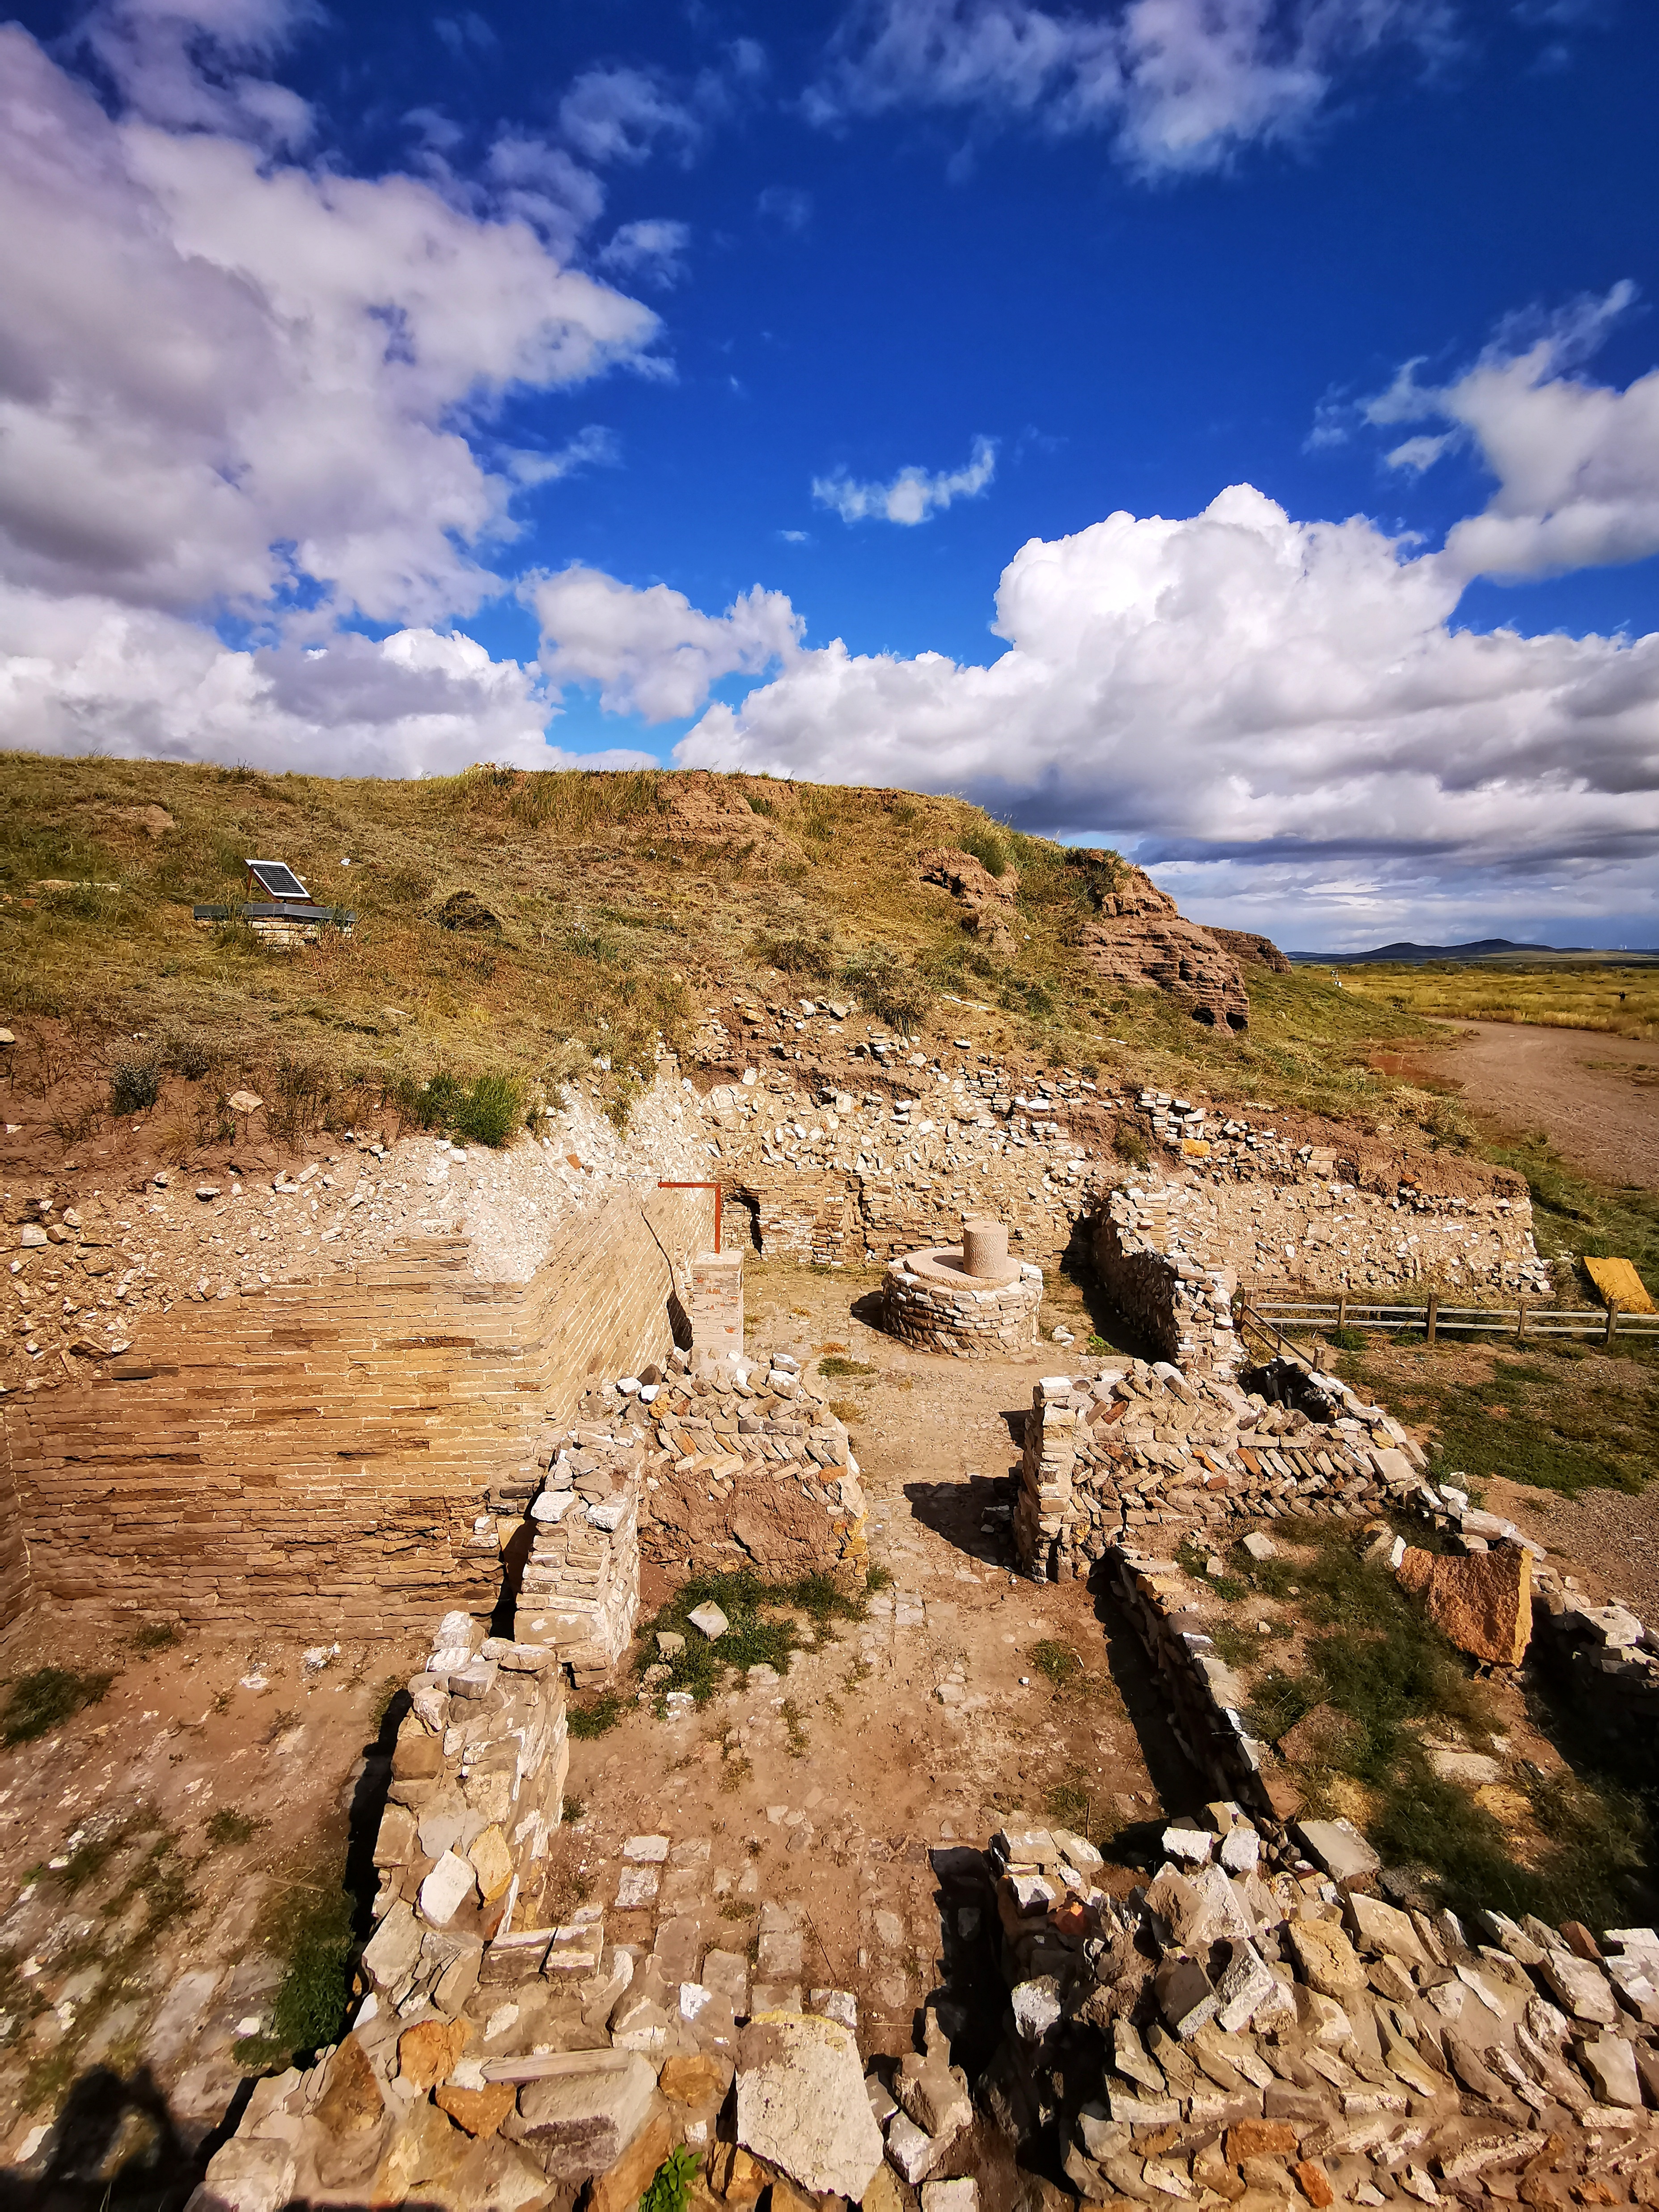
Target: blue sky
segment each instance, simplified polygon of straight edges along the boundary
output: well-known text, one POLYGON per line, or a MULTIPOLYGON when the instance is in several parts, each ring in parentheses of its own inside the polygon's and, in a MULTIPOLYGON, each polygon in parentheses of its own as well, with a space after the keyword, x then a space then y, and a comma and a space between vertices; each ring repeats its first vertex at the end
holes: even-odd
POLYGON ((881 0, 848 9, 556 5, 418 15, 258 0, 121 0, 88 13, 27 9, 0 44, 12 142, 0 269, 21 336, 1 366, 0 689, 14 742, 383 773, 622 756, 967 791, 1024 826, 1134 852, 1192 913, 1313 945, 1489 933, 1659 944, 1659 396, 1655 227, 1659 21, 1628 0, 1139 0, 1048 14, 1028 0, 881 0))

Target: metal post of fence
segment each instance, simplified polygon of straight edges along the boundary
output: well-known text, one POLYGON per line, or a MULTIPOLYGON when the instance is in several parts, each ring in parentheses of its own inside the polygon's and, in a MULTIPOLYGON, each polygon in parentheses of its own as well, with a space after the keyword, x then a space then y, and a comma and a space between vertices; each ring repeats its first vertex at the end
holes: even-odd
POLYGON ((1524 1297, 1518 1297, 1516 1335, 1518 1340, 1524 1339, 1526 1332, 1527 1308, 1524 1297))
POLYGON ((1610 1297, 1608 1301, 1606 1328, 1603 1340, 1604 1345, 1612 1345, 1615 1336, 1620 1308, 1616 1300, 1610 1297))
POLYGON ((1428 1296, 1425 1315, 1425 1341, 1431 1345, 1436 1343, 1439 1300, 1437 1292, 1431 1291, 1428 1296))
POLYGON ((1347 1315, 1348 1301, 1346 1289, 1340 1293, 1339 1301, 1338 1328, 1346 1328, 1347 1322, 1347 1315))

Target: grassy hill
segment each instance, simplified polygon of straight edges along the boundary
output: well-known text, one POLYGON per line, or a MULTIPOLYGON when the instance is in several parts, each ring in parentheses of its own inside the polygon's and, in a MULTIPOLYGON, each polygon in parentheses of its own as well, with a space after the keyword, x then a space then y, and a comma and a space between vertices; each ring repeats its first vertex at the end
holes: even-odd
POLYGON ((1061 846, 1012 833, 964 802, 902 793, 665 772, 530 774, 486 767, 426 781, 333 781, 204 766, 12 755, 0 799, 0 1023, 14 1030, 13 1082, 64 1104, 59 1133, 67 1146, 113 1072, 188 1078, 207 1120, 246 1082, 300 1126, 362 1118, 388 1099, 410 1117, 465 1126, 470 1101, 504 1133, 521 1105, 597 1059, 606 1100, 619 1120, 651 1072, 657 1040, 680 1048, 714 994, 741 985, 769 997, 842 992, 900 1029, 945 1037, 968 1020, 1000 1054, 1232 1097, 1253 1097, 1459 1137, 1455 1108, 1370 1071, 1374 1045, 1423 1033, 1414 1012, 1334 988, 1326 975, 1248 969, 1254 1018, 1243 1038, 1203 1029, 1162 993, 1103 984, 1078 951, 1100 878, 1123 871, 1113 855, 1080 868, 1061 846), (268 950, 240 920, 204 927, 192 906, 241 899, 249 856, 287 860, 319 901, 351 908, 356 925, 296 954, 268 950), (964 848, 1018 893, 998 950, 975 936, 949 892, 917 882, 916 853, 933 845, 964 848))

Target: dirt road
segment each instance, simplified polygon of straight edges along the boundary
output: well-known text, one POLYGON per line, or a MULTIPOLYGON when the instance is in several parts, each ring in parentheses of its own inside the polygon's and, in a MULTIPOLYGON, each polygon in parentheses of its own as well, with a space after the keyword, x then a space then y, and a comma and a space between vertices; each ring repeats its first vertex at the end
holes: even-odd
POLYGON ((1659 1183, 1659 1047, 1594 1032, 1499 1023, 1459 1024, 1454 1043, 1419 1055, 1420 1064, 1440 1080, 1454 1082, 1476 1115, 1520 1133, 1542 1128, 1565 1158, 1585 1172, 1613 1183, 1648 1188, 1659 1183))

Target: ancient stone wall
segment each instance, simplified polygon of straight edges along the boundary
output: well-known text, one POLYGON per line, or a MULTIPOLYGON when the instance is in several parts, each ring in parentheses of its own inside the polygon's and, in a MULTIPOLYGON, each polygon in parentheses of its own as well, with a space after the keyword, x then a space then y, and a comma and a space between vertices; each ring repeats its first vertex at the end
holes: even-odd
POLYGON ((611 1424, 635 1454, 641 1483, 640 1544, 644 1557, 669 1571, 751 1569, 770 1582, 791 1582, 812 1573, 829 1573, 861 1588, 868 1566, 865 1498, 846 1427, 823 1401, 822 1385, 785 1354, 771 1367, 741 1356, 713 1358, 699 1354, 687 1374, 682 1354, 671 1358, 669 1375, 647 1403, 644 1390, 616 1407, 611 1424))
MULTIPOLYGON (((1079 1079, 1044 1081, 1021 1093, 996 1069, 956 1074, 923 1067, 914 1099, 825 1087, 805 1099, 787 1074, 713 1088, 705 1110, 722 1135, 722 1170, 763 1252, 823 1265, 862 1265, 953 1241, 963 1212, 986 1212, 1007 1221, 1018 1256, 1048 1268, 1066 1252, 1079 1225, 1121 1184, 1135 1206, 1115 1218, 1128 1257, 1163 1251, 1194 1263, 1179 1274, 1258 1288, 1284 1285, 1374 1295, 1426 1284, 1475 1296, 1550 1292, 1550 1273, 1534 1246, 1529 1200, 1520 1177, 1450 1155, 1404 1152, 1380 1139, 1304 1116, 1254 1118, 1158 1092, 1113 1097, 1079 1079), (1123 1165, 1124 1149, 1145 1160, 1137 1171, 1123 1165)), ((1188 1328, 1171 1325, 1170 1289, 1151 1270, 1123 1277, 1127 1308, 1172 1358, 1188 1328)), ((1200 1340, 1222 1310, 1200 1294, 1190 1319, 1200 1340)))
POLYGON ((1375 1504, 1388 1483, 1410 1481, 1422 1451, 1381 1407, 1367 1407, 1334 1377, 1315 1376, 1299 1391, 1306 1406, 1282 1405, 1214 1377, 1188 1376, 1170 1363, 1137 1363, 1091 1375, 1047 1377, 1035 1386, 1032 1411, 1026 1416, 1020 1488, 1014 1510, 1014 1540, 1024 1571, 1037 1579, 1066 1579, 1085 1574, 1118 1544, 1156 1539, 1172 1550, 1186 1534, 1212 1544, 1228 1521, 1364 1510, 1375 1504))
MULTIPOLYGON (((550 1652, 484 1636, 468 1612, 457 1610, 443 1617, 424 1670, 410 1681, 410 1709, 399 1724, 388 1796, 374 1844, 376 1929, 363 1964, 374 1995, 359 2012, 360 2026, 383 2011, 395 2011, 406 2027, 423 2018, 453 2019, 484 1977, 491 1983, 514 1978, 520 1965, 514 1929, 539 1925, 550 1834, 561 1824, 568 1751, 562 1677, 550 1652)), ((529 1971, 539 1964, 550 1939, 544 1928, 529 1971)))
POLYGON ((1548 1293, 1552 1279, 1533 1243, 1530 1203, 1501 1171, 1462 1177, 1464 1189, 1431 1192, 1403 1177, 1382 1188, 1367 1188, 1344 1176, 1334 1155, 1286 1165, 1237 1152, 1230 1158, 1142 1174, 1110 1196, 1106 1210, 1127 1255, 1163 1251, 1189 1282, 1207 1273, 1213 1286, 1285 1286, 1364 1298, 1429 1286, 1491 1297, 1519 1291, 1548 1293))
POLYGON ((500 1589, 500 1537, 489 1505, 526 1499, 540 1480, 541 1433, 596 1375, 627 1371, 668 1352, 675 1274, 713 1237, 710 1194, 620 1188, 562 1225, 559 1248, 526 1283, 487 1284, 475 1277, 465 1237, 413 1238, 406 1252, 312 1281, 286 1282, 146 1317, 128 1352, 91 1380, 5 1402, 3 1473, 14 1483, 36 1593, 93 1618, 159 1617, 208 1625, 222 1619, 310 1635, 370 1635, 404 1628, 441 1603, 489 1611, 500 1589))
MULTIPOLYGON (((550 1649, 580 1687, 593 1686, 608 1677, 629 1644, 637 1615, 640 1588, 639 1527, 642 1453, 635 1435, 625 1423, 603 1426, 585 1417, 562 1436, 545 1482, 531 1505, 532 1552, 522 1570, 516 1594, 515 1636, 522 1644, 550 1649)), ((591 1416, 592 1393, 583 1401, 582 1414, 591 1416)), ((615 1387, 607 1381, 601 1394, 615 1397, 615 1387)), ((641 1387, 635 1377, 629 1378, 635 1395, 641 1387)))
POLYGON ((1243 1356, 1231 1319, 1231 1300, 1238 1281, 1233 1271, 1215 1265, 1206 1245, 1191 1246, 1182 1237, 1178 1211, 1172 1218, 1170 1192, 1163 1188, 1145 1192, 1133 1188, 1109 1193, 1093 1227, 1092 1257, 1096 1274, 1110 1303, 1166 1361, 1225 1379, 1236 1370, 1243 1356))

